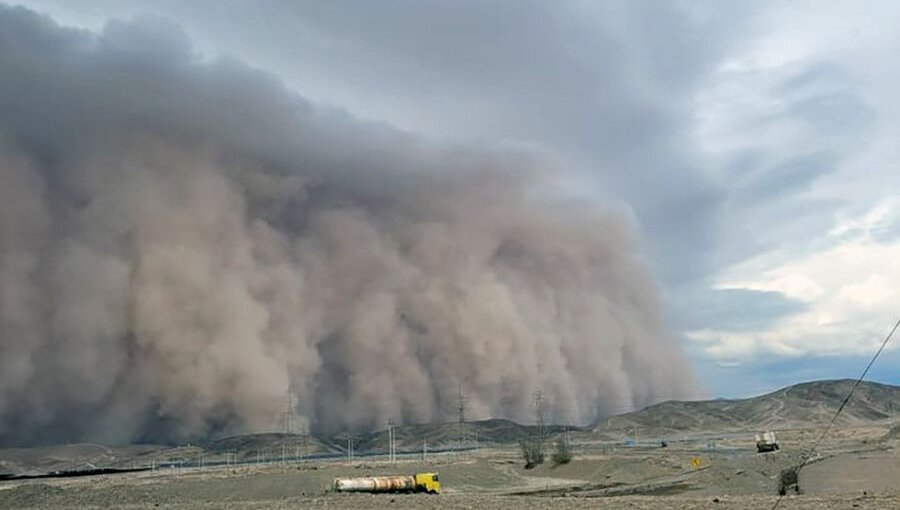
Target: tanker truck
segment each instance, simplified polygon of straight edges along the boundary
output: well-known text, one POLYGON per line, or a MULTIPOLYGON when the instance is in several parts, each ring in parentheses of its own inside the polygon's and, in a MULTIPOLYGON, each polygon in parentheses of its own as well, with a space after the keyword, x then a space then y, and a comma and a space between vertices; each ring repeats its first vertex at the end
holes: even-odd
POLYGON ((391 492, 423 492, 435 494, 439 493, 441 488, 437 473, 418 473, 414 475, 405 476, 401 475, 395 476, 374 476, 347 478, 335 478, 333 482, 333 489, 337 492, 364 492, 368 493, 391 492))

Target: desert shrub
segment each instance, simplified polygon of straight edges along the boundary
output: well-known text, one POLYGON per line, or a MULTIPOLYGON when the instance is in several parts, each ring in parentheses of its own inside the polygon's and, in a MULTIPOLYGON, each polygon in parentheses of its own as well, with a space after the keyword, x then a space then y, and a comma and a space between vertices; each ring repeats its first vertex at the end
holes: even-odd
POLYGON ((525 468, 530 469, 544 462, 545 457, 543 447, 543 441, 537 438, 526 440, 520 442, 523 458, 525 461, 525 468))
POLYGON ((557 465, 569 463, 572 459, 572 453, 570 445, 564 438, 559 438, 556 443, 556 447, 552 457, 553 462, 557 465))
POLYGON ((790 488, 794 489, 796 493, 800 493, 799 484, 798 468, 794 467, 782 469, 779 475, 777 487, 779 495, 785 495, 790 488))

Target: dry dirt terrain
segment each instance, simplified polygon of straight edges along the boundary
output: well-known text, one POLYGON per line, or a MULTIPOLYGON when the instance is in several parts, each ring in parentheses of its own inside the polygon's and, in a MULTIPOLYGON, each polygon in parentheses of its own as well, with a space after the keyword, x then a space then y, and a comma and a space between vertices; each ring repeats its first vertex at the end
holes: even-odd
MULTIPOLYGON (((374 454, 349 462, 342 459, 344 439, 323 437, 301 438, 270 433, 240 436, 181 446, 137 445, 110 447, 91 443, 0 450, 0 474, 33 475, 98 468, 154 467, 146 471, 91 476, 0 480, 0 509, 212 509, 227 510, 317 508, 478 509, 609 508, 671 510, 685 508, 770 509, 777 500, 776 489, 781 471, 801 462, 848 391, 852 381, 828 381, 802 384, 750 399, 695 402, 668 402, 606 420, 594 427, 569 430, 575 457, 569 464, 548 463, 526 470, 515 442, 535 435, 534 427, 496 419, 469 423, 469 434, 480 439, 457 451, 457 424, 408 425, 395 428, 403 454, 394 465, 386 461, 386 434, 376 431, 357 439, 358 451, 374 454), (422 471, 439 472, 444 491, 440 495, 398 494, 337 494, 329 490, 334 477, 416 473, 422 471), (753 432, 770 428, 779 432, 780 451, 757 454, 753 432), (413 453, 427 444, 429 453, 425 459, 413 453)), ((780 501, 780 509, 900 509, 900 388, 865 382, 800 474, 800 494, 791 493, 780 501)), ((555 427, 548 433, 561 437, 563 428, 555 427)))
MULTIPOLYGON (((819 429, 781 431, 783 450, 769 454, 757 454, 749 433, 722 433, 717 440, 687 436, 671 441, 667 448, 641 443, 636 447, 585 441, 576 444, 573 462, 557 466, 548 463, 531 470, 524 470, 517 451, 511 447, 494 447, 473 452, 432 455, 426 460, 402 460, 392 465, 381 459, 354 461, 310 461, 284 465, 249 464, 208 468, 165 468, 146 472, 74 478, 24 480, 0 482, 0 508, 21 509, 220 509, 224 510, 314 508, 480 509, 607 508, 662 509, 699 508, 766 509, 774 505, 776 479, 781 469, 799 461, 801 450, 815 437, 819 429), (417 472, 424 470, 439 472, 445 490, 441 495, 365 494, 351 495, 328 492, 333 477, 417 472)), ((900 509, 900 441, 889 432, 893 422, 837 429, 824 443, 820 454, 801 472, 801 494, 784 497, 779 509, 900 509)))

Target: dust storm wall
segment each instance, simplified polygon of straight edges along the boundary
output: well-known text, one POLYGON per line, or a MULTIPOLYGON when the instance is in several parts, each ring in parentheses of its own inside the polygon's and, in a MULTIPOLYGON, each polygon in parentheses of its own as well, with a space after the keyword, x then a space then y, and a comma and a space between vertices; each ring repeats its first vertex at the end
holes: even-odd
POLYGON ((218 434, 280 429, 287 389, 296 396, 295 412, 320 431, 383 426, 386 420, 416 422, 444 419, 461 383, 476 414, 530 421, 532 393, 541 388, 556 420, 587 422, 602 414, 691 392, 690 370, 676 341, 662 328, 656 287, 642 264, 626 223, 596 208, 570 204, 550 190, 560 171, 550 159, 527 151, 434 142, 312 104, 270 76, 228 58, 202 59, 179 29, 161 20, 114 21, 97 33, 63 27, 26 9, 0 7, 0 328, 0 442, 175 440, 218 434))

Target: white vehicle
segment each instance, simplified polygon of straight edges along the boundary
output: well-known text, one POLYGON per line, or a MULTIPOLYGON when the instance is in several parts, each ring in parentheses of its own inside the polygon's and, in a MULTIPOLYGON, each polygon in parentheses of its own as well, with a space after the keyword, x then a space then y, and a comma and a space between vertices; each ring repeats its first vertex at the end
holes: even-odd
POLYGON ((755 435, 756 445, 759 453, 770 452, 779 450, 779 447, 776 435, 774 431, 767 431, 762 433, 758 433, 755 435))

